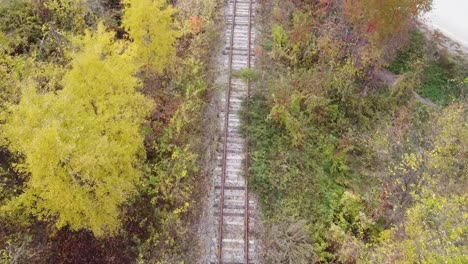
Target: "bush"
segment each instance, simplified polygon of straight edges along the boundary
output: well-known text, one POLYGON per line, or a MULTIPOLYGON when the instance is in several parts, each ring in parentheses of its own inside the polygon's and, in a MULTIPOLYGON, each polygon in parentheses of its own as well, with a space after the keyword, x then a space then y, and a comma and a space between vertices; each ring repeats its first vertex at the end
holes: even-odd
POLYGON ((401 74, 410 71, 413 61, 423 58, 425 53, 424 51, 426 47, 426 41, 425 37, 423 33, 419 31, 412 31, 410 35, 410 39, 408 45, 398 52, 396 58, 389 64, 388 69, 394 73, 401 74))
MULTIPOLYGON (((336 147, 337 139, 318 129, 306 121, 311 119, 306 115, 298 117, 288 113, 288 109, 283 109, 279 119, 274 118, 275 114, 270 113, 268 103, 263 99, 256 96, 246 115, 250 121, 250 125, 245 125, 245 133, 249 135, 251 145, 250 187, 259 195, 266 218, 271 222, 282 221, 286 218, 296 217, 298 221, 305 221, 310 231, 309 235, 303 243, 308 244, 300 247, 311 248, 311 244, 322 243, 326 239, 320 228, 329 226, 333 220, 335 212, 338 208, 343 190, 339 183, 347 176, 346 155, 340 154, 336 147), (293 137, 288 129, 299 129, 302 134, 300 145, 296 143, 297 138, 293 137), (299 119, 293 122, 297 125, 288 128, 283 125, 295 118, 299 119)), ((314 253, 308 252, 300 257, 296 256, 293 263, 310 263, 312 257, 322 259, 327 257, 320 247, 314 247, 314 253)), ((275 245, 273 251, 282 256, 287 256, 295 253, 286 251, 282 246, 275 245)))
POLYGON ((245 68, 240 71, 240 77, 245 81, 256 82, 259 78, 258 73, 253 70, 250 68, 245 68))
POLYGON ((15 54, 23 54, 29 52, 42 38, 42 24, 43 22, 38 16, 32 5, 26 1, 18 0, 14 0, 4 6, 0 5, 0 32, 3 32, 8 38, 8 42, 15 54))

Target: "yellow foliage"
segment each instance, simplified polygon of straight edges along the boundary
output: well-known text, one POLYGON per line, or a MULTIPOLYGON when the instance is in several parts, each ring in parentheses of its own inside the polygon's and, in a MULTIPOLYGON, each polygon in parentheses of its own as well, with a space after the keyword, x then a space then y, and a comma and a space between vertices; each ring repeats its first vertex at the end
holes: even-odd
MULTIPOLYGON (((399 227, 394 227, 381 233, 379 240, 379 245, 376 249, 375 254, 371 254, 372 263, 442 263, 466 263, 468 259, 465 253, 467 249, 466 240, 468 229, 466 223, 467 219, 465 209, 468 202, 466 197, 459 196, 443 197, 436 195, 427 189, 423 189, 421 197, 417 197, 418 201, 415 205, 408 210, 404 219, 404 230, 399 227)), ((363 264, 370 260, 363 260, 363 264)))
POLYGON ((172 63, 175 56, 176 50, 175 45, 176 39, 181 33, 174 28, 173 20, 173 16, 176 10, 172 6, 168 5, 165 0, 123 0, 125 6, 123 20, 122 22, 124 27, 128 32, 130 37, 133 41, 135 52, 134 56, 136 61, 140 67, 145 67, 147 72, 151 69, 157 73, 162 73, 167 66, 172 63))
POLYGON ((86 27, 85 14, 86 16, 85 3, 88 1, 82 0, 47 0, 44 2, 44 6, 49 9, 52 13, 54 17, 56 23, 61 24, 58 26, 64 27, 76 32, 81 31, 86 27))
POLYGON ((143 135, 139 129, 152 104, 144 96, 136 92, 139 82, 134 76, 137 69, 123 43, 114 42, 114 34, 106 31, 101 24, 96 33, 88 32, 84 37, 75 41, 79 46, 71 64, 71 70, 65 74, 63 81, 63 89, 55 93, 38 94, 32 85, 23 89, 21 103, 10 108, 11 114, 7 119, 3 133, 10 143, 10 150, 24 155, 24 167, 29 175, 24 193, 8 204, 5 209, 13 211, 23 206, 40 219, 55 220, 58 228, 68 225, 72 229, 88 229, 98 236, 116 232, 119 227, 119 208, 135 190, 135 186, 140 179, 139 158, 144 156, 143 145, 143 135))

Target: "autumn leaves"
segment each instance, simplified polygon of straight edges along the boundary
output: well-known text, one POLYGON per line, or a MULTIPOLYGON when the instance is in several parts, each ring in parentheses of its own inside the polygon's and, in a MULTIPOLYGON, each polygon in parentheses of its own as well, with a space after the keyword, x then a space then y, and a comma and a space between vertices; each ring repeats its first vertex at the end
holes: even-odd
POLYGON ((147 73, 162 73, 175 54, 174 44, 179 34, 173 27, 174 8, 167 5, 165 0, 125 0, 122 25, 128 33, 128 39, 117 40, 114 32, 107 30, 101 22, 96 31, 72 38, 74 46, 69 67, 61 81, 62 89, 53 93, 38 93, 35 88, 37 84, 32 82, 24 89, 20 103, 10 107, 3 133, 8 142, 10 151, 21 154, 23 158, 18 167, 27 176, 25 192, 11 200, 2 210, 11 215, 22 213, 31 214, 41 219, 54 220, 57 227, 68 226, 73 230, 88 229, 98 236, 115 233, 120 227, 120 207, 134 192, 141 175, 140 169, 142 159, 145 155, 143 144, 144 136, 140 127, 154 104, 137 91, 141 82, 136 76, 142 69, 147 73))

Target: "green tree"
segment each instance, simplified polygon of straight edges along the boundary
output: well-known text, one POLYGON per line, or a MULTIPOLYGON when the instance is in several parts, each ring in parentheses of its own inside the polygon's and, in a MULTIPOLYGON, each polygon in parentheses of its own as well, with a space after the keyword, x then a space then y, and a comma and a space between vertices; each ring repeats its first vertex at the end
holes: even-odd
POLYGON ((140 127, 152 104, 142 95, 136 92, 139 82, 134 76, 138 68, 132 61, 132 55, 126 49, 126 43, 114 42, 114 33, 107 32, 101 24, 96 33, 87 32, 85 36, 76 40, 78 51, 74 54, 70 71, 65 74, 63 81, 63 89, 55 93, 41 94, 35 91, 32 84, 23 90, 20 103, 11 107, 7 121, 3 128, 3 134, 9 143, 9 149, 23 157, 23 162, 16 167, 27 175, 24 193, 12 200, 3 209, 10 213, 22 208, 41 219, 54 220, 57 228, 68 225, 72 230, 88 229, 98 236, 113 233, 119 229, 120 206, 135 192, 135 186, 140 179, 139 160, 144 156, 143 141, 144 137, 140 127))
POLYGON ((125 6, 124 10, 123 23, 124 28, 128 31, 130 37, 133 41, 135 52, 135 57, 137 62, 141 67, 145 67, 147 72, 151 70, 161 74, 175 56, 176 52, 175 44, 176 38, 180 35, 179 31, 174 28, 173 17, 175 10, 172 6, 166 4, 166 0, 123 0, 125 6))

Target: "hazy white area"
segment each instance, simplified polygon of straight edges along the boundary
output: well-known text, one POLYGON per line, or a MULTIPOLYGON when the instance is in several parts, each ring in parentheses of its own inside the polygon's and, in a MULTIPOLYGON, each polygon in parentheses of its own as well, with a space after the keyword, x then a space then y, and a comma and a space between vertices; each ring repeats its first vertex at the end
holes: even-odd
POLYGON ((463 46, 468 47, 468 0, 433 0, 433 9, 430 13, 425 16, 430 26, 432 26, 436 29, 440 31, 445 35, 449 37, 463 45, 463 46))

